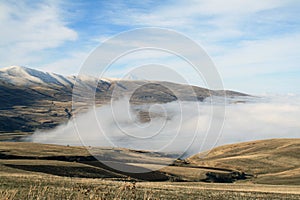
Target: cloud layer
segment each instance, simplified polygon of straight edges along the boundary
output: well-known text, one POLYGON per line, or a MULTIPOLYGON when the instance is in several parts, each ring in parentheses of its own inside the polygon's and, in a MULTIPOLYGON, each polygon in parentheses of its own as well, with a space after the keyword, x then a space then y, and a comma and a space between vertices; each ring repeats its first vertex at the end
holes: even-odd
POLYGON ((208 103, 174 102, 166 104, 159 104, 146 107, 130 107, 125 100, 114 102, 112 106, 108 105, 97 108, 81 115, 77 116, 75 121, 62 125, 51 131, 47 132, 37 131, 30 139, 34 142, 50 143, 66 145, 106 146, 111 146, 156 151, 181 153, 187 156, 209 149, 217 145, 253 140, 273 138, 299 138, 300 125, 298 120, 300 116, 300 105, 299 97, 291 97, 287 98, 278 96, 276 97, 260 99, 256 102, 250 102, 243 104, 227 104, 226 109, 225 122, 223 116, 212 115, 211 105, 208 103), (220 134, 206 135, 208 130, 216 124, 210 124, 212 117, 216 119, 215 123, 224 123, 224 127, 220 134), (141 123, 139 120, 139 113, 137 110, 151 111, 153 119, 148 123, 141 123))

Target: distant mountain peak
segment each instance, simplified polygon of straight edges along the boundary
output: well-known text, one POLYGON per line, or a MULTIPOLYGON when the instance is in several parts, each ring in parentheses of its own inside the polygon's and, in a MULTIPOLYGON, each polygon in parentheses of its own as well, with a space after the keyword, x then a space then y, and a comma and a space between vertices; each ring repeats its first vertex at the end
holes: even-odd
POLYGON ((121 79, 124 80, 133 80, 131 81, 140 80, 144 80, 144 79, 140 77, 135 74, 131 73, 128 74, 121 79))

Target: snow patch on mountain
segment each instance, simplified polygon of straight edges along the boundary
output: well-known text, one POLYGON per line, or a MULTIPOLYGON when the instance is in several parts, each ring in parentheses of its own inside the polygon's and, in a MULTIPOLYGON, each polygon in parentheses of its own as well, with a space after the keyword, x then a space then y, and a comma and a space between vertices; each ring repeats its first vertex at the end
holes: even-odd
POLYGON ((45 72, 21 66, 11 66, 4 68, 0 69, 0 80, 9 84, 19 86, 39 86, 43 85, 63 87, 73 87, 74 84, 81 85, 87 87, 94 88, 98 82, 107 82, 108 85, 112 81, 107 81, 104 79, 99 80, 95 77, 87 75, 71 76, 64 76, 57 74, 49 72, 45 72))
POLYGON ((36 83, 41 84, 42 82, 43 81, 39 78, 31 75, 26 71, 30 69, 28 69, 24 67, 16 66, 12 66, 6 68, 0 69, 0 79, 4 81, 14 85, 28 85, 36 83))

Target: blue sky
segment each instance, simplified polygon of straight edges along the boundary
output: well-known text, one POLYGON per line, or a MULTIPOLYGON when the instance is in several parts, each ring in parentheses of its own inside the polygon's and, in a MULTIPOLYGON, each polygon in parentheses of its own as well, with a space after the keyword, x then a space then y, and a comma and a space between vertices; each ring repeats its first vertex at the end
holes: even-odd
POLYGON ((157 27, 173 29, 189 37, 198 43, 204 48, 215 63, 218 70, 221 75, 226 89, 232 89, 257 94, 266 93, 293 93, 300 94, 300 1, 294 0, 266 0, 262 1, 254 0, 228 0, 168 1, 160 2, 148 0, 144 1, 50 1, 0 1, 0 67, 6 67, 12 65, 20 65, 67 75, 72 74, 77 74, 81 65, 90 53, 94 49, 105 40, 121 32, 135 28, 150 27, 157 27))

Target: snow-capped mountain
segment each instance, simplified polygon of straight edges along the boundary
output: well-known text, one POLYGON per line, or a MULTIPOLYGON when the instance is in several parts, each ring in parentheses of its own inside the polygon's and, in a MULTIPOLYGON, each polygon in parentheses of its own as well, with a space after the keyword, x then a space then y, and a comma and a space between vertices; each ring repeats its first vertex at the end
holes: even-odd
POLYGON ((174 101, 178 99, 185 101, 202 101, 211 96, 224 96, 224 94, 231 97, 244 96, 248 95, 232 91, 214 91, 204 88, 167 82, 141 80, 136 77, 126 77, 126 79, 101 79, 99 82, 96 77, 86 76, 70 76, 66 77, 58 74, 40 71, 24 67, 14 66, 0 69, 0 108, 3 112, 0 113, 0 132, 32 132, 37 129, 52 128, 67 120, 69 115, 69 111, 75 113, 80 112, 90 106, 95 105, 104 105, 110 103, 113 96, 115 98, 129 97, 132 104, 136 105, 140 105, 152 103, 166 103, 174 101), (73 98, 81 107, 73 110, 72 105, 73 98), (195 92, 190 92, 191 87, 195 92), (74 91, 74 83, 77 87, 74 91))
POLYGON ((53 73, 45 72, 40 71, 24 67, 18 66, 13 66, 1 69, 0 70, 0 79, 13 85, 28 85, 45 84, 64 85, 68 85, 72 84, 72 80, 69 79, 64 77, 64 76, 53 73))
POLYGON ((74 83, 83 85, 84 84, 85 86, 89 85, 91 86, 97 84, 97 78, 90 76, 65 76, 67 77, 54 73, 48 72, 44 72, 37 70, 25 67, 19 66, 11 66, 4 68, 0 69, 0 78, 1 82, 4 82, 12 85, 19 86, 26 86, 30 87, 35 86, 56 86, 73 87, 74 83))
MULTIPOLYGON (((202 100, 211 95, 220 96, 224 95, 224 92, 230 96, 248 96, 238 92, 230 91, 214 91, 204 88, 193 86, 189 86, 168 82, 170 83, 165 82, 162 84, 158 81, 151 82, 140 78, 134 74, 129 74, 121 79, 104 78, 99 80, 95 77, 86 75, 74 76, 64 76, 54 73, 48 72, 44 72, 37 70, 25 67, 19 66, 13 66, 0 69, 0 84, 15 86, 21 86, 27 88, 31 88, 40 87, 46 89, 46 90, 51 88, 59 91, 59 88, 68 88, 68 92, 72 92, 72 89, 75 83, 82 90, 78 91, 84 93, 86 89, 90 89, 94 91, 96 85, 97 91, 101 91, 110 95, 112 89, 117 87, 124 89, 120 91, 125 92, 125 93, 131 90, 130 88, 142 88, 140 92, 144 93, 149 91, 150 88, 152 95, 160 92, 166 89, 162 86, 167 84, 167 86, 177 92, 187 100, 192 99, 193 94, 187 93, 186 92, 187 87, 192 87, 196 94, 197 98, 202 100), (153 84, 157 86, 153 87, 153 84)), ((102 97, 104 94, 102 93, 102 97)))
POLYGON ((138 76, 132 73, 130 73, 128 74, 121 79, 125 80, 129 80, 127 81, 132 80, 132 81, 139 80, 146 80, 142 78, 141 78, 138 76))

